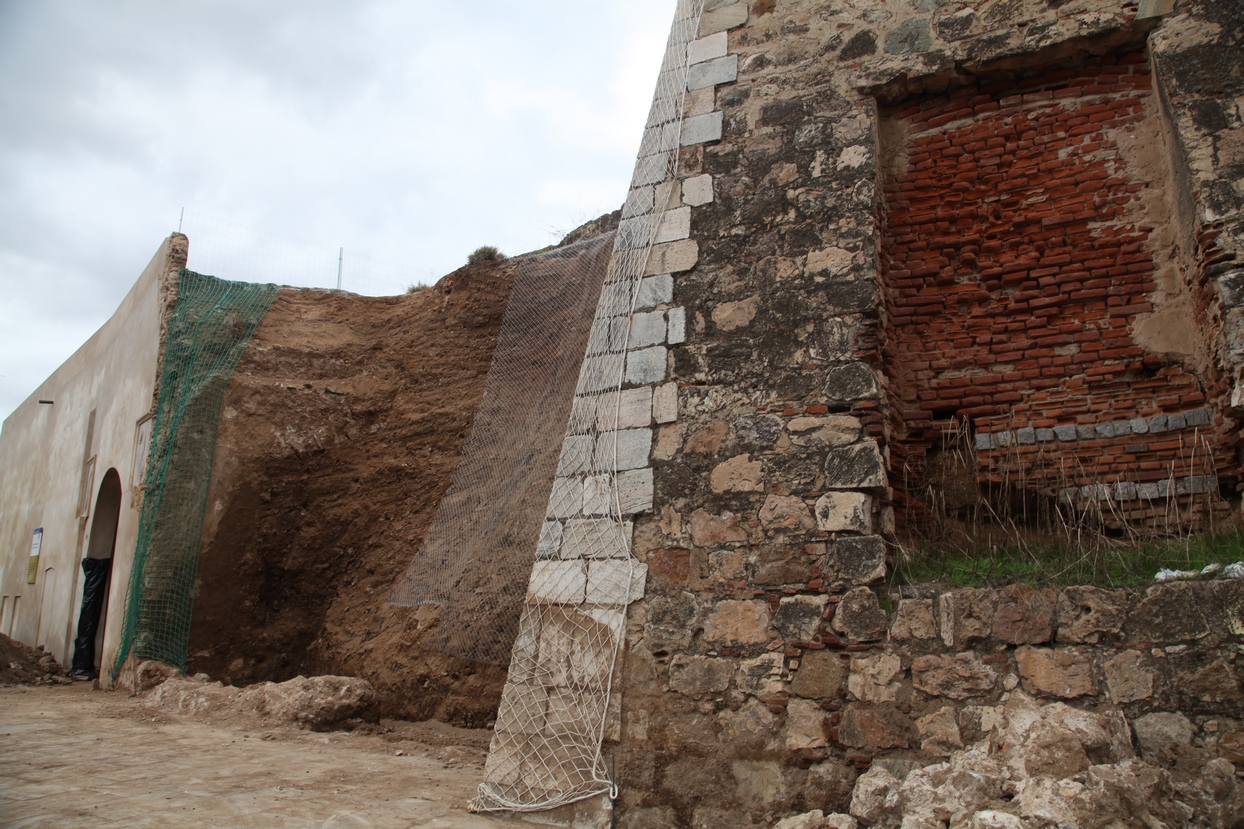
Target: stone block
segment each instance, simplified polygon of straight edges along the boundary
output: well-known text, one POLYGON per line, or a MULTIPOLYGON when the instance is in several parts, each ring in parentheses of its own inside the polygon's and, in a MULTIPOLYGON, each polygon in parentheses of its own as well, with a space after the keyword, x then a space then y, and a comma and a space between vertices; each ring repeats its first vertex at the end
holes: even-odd
POLYGON ((547 518, 569 518, 579 515, 582 509, 583 491, 582 480, 577 477, 560 477, 554 479, 547 510, 547 518))
POLYGON ((784 496, 769 494, 766 499, 759 513, 760 524, 769 532, 806 532, 815 528, 815 523, 810 510, 801 498, 794 496, 784 496))
POLYGON ((772 620, 773 625, 787 643, 802 642, 810 642, 820 628, 828 601, 828 597, 824 595, 800 595, 782 598, 772 620))
POLYGON ((585 723, 598 723, 605 712, 606 698, 603 691, 591 691, 580 689, 555 689, 549 691, 547 709, 545 735, 556 739, 567 733, 582 732, 585 723))
POLYGON ((758 460, 753 462, 749 454, 742 454, 729 459, 717 465, 710 474, 710 487, 714 493, 735 492, 760 492, 765 490, 763 464, 758 460))
POLYGON ((757 696, 766 696, 781 692, 783 686, 782 677, 783 659, 780 653, 767 653, 755 658, 742 660, 739 664, 739 671, 736 677, 736 686, 742 692, 757 696))
POLYGON ((955 709, 949 706, 945 706, 937 711, 916 720, 916 728, 919 736, 921 749, 926 753, 941 757, 949 756, 953 750, 963 749, 963 743, 957 720, 955 709))
POLYGON ((895 641, 904 641, 912 639, 926 640, 936 638, 937 632, 933 609, 933 601, 929 599, 909 599, 899 601, 890 631, 890 638, 895 641))
POLYGON ((561 543, 563 528, 562 522, 556 521, 545 521, 542 525, 536 551, 536 560, 549 560, 557 558, 561 543))
POLYGON ((602 688, 609 677, 613 661, 613 644, 620 631, 615 625, 597 620, 588 614, 556 604, 544 609, 538 647, 537 668, 543 683, 549 686, 592 688, 602 688))
POLYGON ((1154 642, 1169 643, 1197 640, 1207 635, 1210 629, 1193 584, 1177 582, 1150 587, 1145 598, 1129 613, 1125 625, 1128 641, 1150 643, 1154 642))
POLYGON ((633 515, 650 511, 653 507, 654 487, 653 469, 649 468, 630 470, 618 473, 616 479, 618 506, 623 516, 633 515))
POLYGON ((673 277, 669 274, 662 274, 654 276, 650 276, 641 280, 636 301, 636 310, 641 310, 672 302, 673 290, 673 277))
POLYGON ((817 274, 826 273, 832 275, 843 275, 851 269, 855 261, 855 256, 853 252, 840 247, 833 246, 823 249, 809 252, 806 259, 805 270, 807 274, 817 274))
POLYGON ((672 659, 669 670, 669 686, 671 690, 692 697, 708 696, 728 691, 738 664, 735 660, 683 655, 679 654, 672 659))
POLYGON ((939 655, 916 656, 911 667, 913 684, 916 689, 932 696, 962 699, 989 693, 997 684, 997 672, 972 651, 949 656, 939 655))
POLYGON ((540 684, 507 682, 503 693, 494 728, 494 733, 521 734, 533 735, 541 732, 545 726, 548 703, 548 690, 540 684))
POLYGON ((858 587, 846 593, 839 602, 832 621, 832 629, 856 641, 878 641, 884 637, 886 630, 886 617, 874 592, 866 587, 858 587))
POLYGON ((652 442, 652 429, 628 429, 601 433, 597 436, 593 461, 593 468, 598 471, 625 470, 641 468, 648 465, 652 442))
POLYGON ((847 537, 829 540, 826 545, 827 553, 824 569, 825 577, 833 581, 845 580, 855 584, 869 584, 884 578, 886 574, 886 548, 884 540, 881 536, 872 535, 860 537, 847 537))
POLYGON ((715 326, 723 332, 731 331, 749 325, 756 315, 760 304, 760 295, 753 295, 742 300, 724 302, 714 306, 710 315, 715 326))
POLYGON ((728 49, 728 34, 722 31, 693 41, 688 46, 688 64, 695 64, 726 56, 728 49))
POLYGON ((699 251, 698 244, 693 240, 682 240, 653 246, 649 257, 644 276, 667 275, 687 271, 694 267, 698 260, 699 251))
POLYGON ((738 2, 716 8, 706 12, 701 16, 698 34, 702 38, 740 26, 747 22, 749 16, 747 2, 738 2))
POLYGON ((1126 595, 1120 591, 1112 591, 1089 586, 1067 588, 1060 594, 1057 608, 1058 642, 1076 644, 1094 644, 1120 632, 1124 622, 1127 602, 1126 595))
POLYGON ((598 430, 629 429, 651 426, 652 422, 651 414, 653 389, 650 385, 602 395, 598 398, 597 413, 595 424, 598 430))
POLYGON ((582 505, 581 512, 587 516, 596 516, 612 514, 613 508, 612 475, 589 475, 582 480, 582 505))
POLYGON ((937 601, 940 631, 944 640, 949 646, 956 647, 990 638, 996 605, 996 596, 994 590, 982 589, 965 589, 939 595, 937 601))
POLYGON ((701 509, 696 509, 689 518, 688 529, 694 544, 699 547, 709 547, 724 544, 745 542, 748 538, 747 532, 739 523, 736 517, 731 512, 725 512, 718 516, 701 509))
POLYGON ((928 52, 932 46, 932 36, 929 19, 922 17, 913 17, 902 22, 887 34, 884 41, 885 52, 892 54, 903 54, 928 52))
POLYGON ((684 307, 676 307, 668 310, 666 314, 668 320, 666 341, 670 346, 681 344, 686 341, 686 312, 684 307))
POLYGON ((629 521, 620 526, 610 518, 570 519, 564 525, 561 549, 559 555, 561 559, 569 561, 588 559, 624 558, 630 554, 628 550, 632 526, 629 521))
POLYGON ((1097 688, 1090 657, 1074 651, 1045 649, 1023 646, 1016 651, 1016 659, 1025 690, 1037 696, 1056 697, 1067 699, 1096 694, 1097 688))
MULTIPOLYGON (((638 186, 659 184, 667 179, 670 173, 669 153, 660 152, 638 158, 633 173, 632 184, 638 186)), ((632 243, 637 236, 630 236, 632 243)))
POLYGON ((626 383, 635 385, 660 383, 666 379, 667 365, 667 349, 661 345, 649 348, 629 352, 626 356, 626 372, 625 379, 626 383))
POLYGON ((896 702, 901 687, 902 667, 900 658, 897 654, 884 653, 873 656, 853 656, 851 660, 851 671, 848 681, 848 690, 856 699, 866 702, 896 702))
POLYGON ((822 748, 828 745, 827 732, 827 714, 816 702, 804 699, 791 699, 787 705, 786 720, 783 736, 784 745, 788 750, 797 751, 809 749, 822 748))
POLYGON ((1057 597, 1053 589, 1037 590, 1027 584, 1012 584, 998 590, 996 607, 992 624, 992 634, 995 639, 1010 644, 1044 644, 1053 640, 1057 597))
POLYGON ((682 182, 682 200, 685 205, 698 206, 713 202, 714 198, 713 177, 709 174, 701 174, 701 175, 689 178, 682 182))
POLYGON ((1177 748, 1190 746, 1196 733, 1196 728, 1188 718, 1181 713, 1156 712, 1144 715, 1132 721, 1132 727, 1136 735, 1138 746, 1142 757, 1151 760, 1162 760, 1177 748))
POLYGON ((810 699, 832 699, 838 697, 848 674, 846 664, 840 656, 828 650, 812 650, 804 652, 798 669, 790 687, 791 692, 797 696, 810 699))
MULTIPOLYGON (((735 780, 734 795, 747 809, 760 809, 782 802, 786 797, 786 788, 781 764, 775 760, 734 760, 731 764, 731 771, 735 780)), ((698 819, 692 823, 697 826, 723 826, 728 824, 730 813, 714 813, 710 811, 705 816, 708 820, 698 819)))
POLYGON ((691 206, 685 206, 677 208, 665 210, 658 225, 654 242, 658 244, 687 239, 690 235, 691 206))
MULTIPOLYGON (((702 115, 689 117, 684 120, 681 137, 681 146, 686 147, 721 140, 723 133, 723 112, 713 112, 702 115)), ((675 269, 669 269, 672 273, 675 269)))
POLYGON ((626 340, 627 350, 637 350, 664 343, 666 336, 666 324, 664 312, 660 311, 636 312, 630 319, 629 331, 626 340))
POLYGON ((627 605, 644 597, 647 572, 647 565, 631 560, 607 560, 589 562, 588 566, 585 602, 589 604, 608 605, 627 605))
POLYGON ((722 56, 694 64, 689 67, 687 75, 687 90, 692 91, 707 87, 736 81, 738 76, 738 55, 727 54, 722 56))
POLYGON ((867 364, 860 362, 852 362, 844 365, 835 366, 827 370, 823 391, 828 400, 840 403, 849 403, 876 397, 878 393, 878 386, 875 373, 867 364))
POLYGON ((624 365, 625 354, 606 354, 585 358, 580 373, 576 390, 576 394, 588 394, 602 391, 616 387, 624 365))
POLYGON ((622 209, 625 217, 633 217, 653 212, 655 191, 653 186, 639 186, 629 190, 622 209))
POLYGON ((1106 662, 1103 667, 1109 693, 1112 701, 1116 704, 1123 704, 1151 698, 1154 690, 1155 673, 1149 666, 1149 660, 1137 651, 1127 650, 1106 662))
POLYGON ((578 561, 536 561, 533 565, 528 587, 527 597, 528 601, 540 603, 579 604, 583 602, 586 588, 586 574, 582 563, 578 561))
POLYGON ((556 475, 563 477, 588 471, 591 464, 594 443, 594 439, 589 435, 575 435, 564 438, 556 475))
POLYGON ((829 532, 846 532, 868 534, 872 532, 872 497, 866 494, 853 491, 832 491, 826 493, 816 502, 815 509, 817 528, 829 532))
POLYGON ((839 731, 839 740, 845 745, 857 748, 867 748, 871 751, 882 749, 900 749, 909 747, 913 723, 897 706, 891 703, 872 705, 853 703, 848 705, 840 720, 839 731))
POLYGON ((881 453, 875 441, 868 439, 858 444, 830 449, 825 462, 825 489, 878 489, 886 486, 886 476, 881 453))
POLYGON ((724 600, 716 603, 706 619, 703 636, 706 642, 733 645, 760 644, 769 641, 769 613, 767 603, 756 600, 724 600))
POLYGON ((1239 703, 1242 696, 1242 689, 1240 679, 1235 669, 1221 657, 1207 665, 1191 673, 1181 672, 1176 683, 1180 691, 1189 697, 1212 703, 1239 703))
POLYGON ((773 447, 781 436, 783 429, 782 420, 774 415, 754 413, 742 415, 734 419, 731 425, 732 430, 742 443, 760 449, 768 449, 773 447))
POLYGON ((677 419, 678 414, 677 383, 667 383, 656 387, 653 394, 652 407, 652 417, 659 424, 674 423, 677 419))
POLYGON ((752 581, 757 587, 802 586, 814 577, 815 559, 806 552, 803 544, 779 542, 771 544, 761 545, 751 548, 755 567, 752 581))

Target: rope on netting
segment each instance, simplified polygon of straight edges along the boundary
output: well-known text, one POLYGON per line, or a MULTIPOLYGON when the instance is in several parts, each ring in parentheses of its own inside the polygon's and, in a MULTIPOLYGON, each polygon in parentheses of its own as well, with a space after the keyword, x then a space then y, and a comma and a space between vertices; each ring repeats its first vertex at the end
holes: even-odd
MULTIPOLYGON (((618 789, 605 768, 601 747, 612 713, 613 685, 624 635, 626 607, 643 593, 631 547, 632 516, 651 507, 652 472, 648 465, 653 387, 640 379, 646 333, 638 328, 636 311, 643 306, 644 278, 671 193, 677 169, 688 72, 688 48, 697 33, 704 0, 680 0, 609 268, 593 322, 530 579, 483 782, 470 806, 474 810, 541 811, 606 792, 616 798, 618 789)), ((664 374, 665 349, 652 349, 664 374)))

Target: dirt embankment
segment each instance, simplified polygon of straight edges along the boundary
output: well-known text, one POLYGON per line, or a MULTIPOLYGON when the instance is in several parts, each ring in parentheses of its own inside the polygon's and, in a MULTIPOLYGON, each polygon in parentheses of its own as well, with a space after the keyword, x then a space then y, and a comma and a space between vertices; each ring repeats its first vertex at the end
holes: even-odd
POLYGON ((516 265, 490 262, 458 270, 433 287, 407 296, 376 298, 284 288, 259 328, 230 383, 219 433, 190 646, 189 670, 234 684, 287 680, 299 674, 335 674, 365 677, 376 688, 381 716, 478 726, 492 724, 506 669, 450 657, 423 644, 441 615, 435 606, 403 608, 388 604, 390 593, 417 550, 450 479, 482 393, 516 265))

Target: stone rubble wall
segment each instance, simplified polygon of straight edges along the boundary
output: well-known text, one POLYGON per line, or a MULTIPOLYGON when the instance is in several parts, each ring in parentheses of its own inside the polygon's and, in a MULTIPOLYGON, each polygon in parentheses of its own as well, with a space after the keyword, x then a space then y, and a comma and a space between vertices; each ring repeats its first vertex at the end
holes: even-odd
MULTIPOLYGON (((681 239, 652 260, 671 276, 668 305, 682 310, 684 342, 663 342, 664 372, 651 382, 676 390, 676 417, 652 424, 644 446, 653 484, 651 505, 634 513, 632 552, 647 567, 644 596, 628 610, 620 732, 608 732, 605 753, 617 767, 617 826, 765 826, 799 810, 844 811, 857 775, 874 763, 909 768, 933 761, 945 745, 977 739, 1014 689, 1088 708, 1121 707, 1129 717, 1177 712, 1191 723, 1192 743, 1225 754, 1241 731, 1239 583, 1154 588, 1152 595, 1041 590, 892 592, 884 587, 895 531, 891 385, 883 368, 888 340, 884 272, 885 183, 881 112, 915 96, 946 94, 980 77, 1014 82, 1061 65, 1115 59, 1144 50, 1156 98, 1147 104, 1169 130, 1182 284, 1204 326, 1188 366, 1226 378, 1197 380, 1207 399, 1172 408, 1169 414, 1208 418, 1231 441, 1244 351, 1233 346, 1234 263, 1244 244, 1244 200, 1236 151, 1241 121, 1239 6, 1214 2, 1126 5, 1100 0, 982 2, 757 0, 707 4, 696 54, 713 55, 691 76, 711 82, 688 92, 686 133, 700 140, 684 148, 672 192, 681 239), (1091 639, 1077 618, 1118 615, 1091 639)), ((1107 440, 1095 427, 1125 421, 1104 409, 1078 441, 1107 440)), ((1035 423, 980 429, 1000 442, 1035 423)), ((1143 281, 1134 303, 1149 301, 1143 281)))
MULTIPOLYGON (((676 131, 655 128, 672 102, 659 94, 618 233, 618 263, 642 247, 645 227, 658 227, 634 313, 606 288, 528 593, 534 605, 589 605, 593 573, 633 554, 635 579, 601 578, 626 594, 625 640, 605 721, 603 757, 619 790, 617 826, 765 827, 800 810, 844 811, 860 771, 872 767, 902 775, 984 735, 1016 690, 1079 707, 1123 710, 1144 745, 1145 716, 1177 717, 1191 747, 1244 761, 1239 752, 1243 617, 1240 582, 1162 586, 1145 593, 1015 586, 987 591, 887 590, 884 585, 895 534, 896 389, 884 367, 891 339, 886 239, 888 121, 915 101, 995 82, 1018 84, 1068 66, 1120 64, 1137 97, 1111 128, 1128 134, 1135 105, 1161 130, 1165 165, 1146 180, 1167 196, 1171 217, 1160 224, 1171 292, 1187 300, 1198 329, 1178 366, 1177 400, 1155 412, 1115 411, 1108 403, 1058 422, 1019 421, 1004 413, 975 429, 980 451, 1059 442, 1099 450, 1127 430, 1160 436, 1209 426, 1228 449, 1244 402, 1244 151, 1244 24, 1232 0, 1065 0, 708 0, 686 56, 685 110, 676 131), (623 506, 626 537, 614 538, 601 523, 610 497, 623 506), (655 156, 679 134, 678 174, 670 180, 655 156), (599 400, 619 373, 626 383, 603 421, 599 400), (575 562, 565 552, 591 538, 606 554, 575 562), (599 473, 617 445, 617 487, 599 473)), ((1143 261, 1139 278, 1106 304, 1130 333, 1162 307, 1143 261)), ((545 818, 582 826, 606 822, 608 809, 585 808, 545 818)), ((516 644, 517 665, 551 643, 533 634, 516 644)), ((489 769, 504 767, 503 703, 489 769)), ((524 672, 512 669, 506 700, 520 701, 524 672)), ((1133 181, 1117 194, 1115 209, 1150 211, 1125 200, 1133 181)), ((1204 472, 1183 479, 1184 490, 1207 487, 1204 472)), ((1123 467, 1117 483, 1153 483, 1123 467)), ((1119 359, 1145 360, 1123 342, 1119 359)))

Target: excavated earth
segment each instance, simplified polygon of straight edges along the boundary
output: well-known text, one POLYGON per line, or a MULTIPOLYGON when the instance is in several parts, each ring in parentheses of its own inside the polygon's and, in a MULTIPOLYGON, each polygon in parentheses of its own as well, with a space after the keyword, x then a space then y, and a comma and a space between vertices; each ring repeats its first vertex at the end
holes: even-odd
POLYGON ((187 668, 235 686, 323 674, 363 677, 376 689, 379 716, 412 720, 434 719, 471 728, 492 725, 506 673, 505 668, 449 657, 425 644, 441 615, 437 606, 394 607, 387 600, 417 550, 447 487, 480 400, 516 268, 513 260, 470 265, 442 279, 436 286, 403 296, 375 298, 325 291, 282 289, 254 337, 228 386, 219 433, 187 668))

